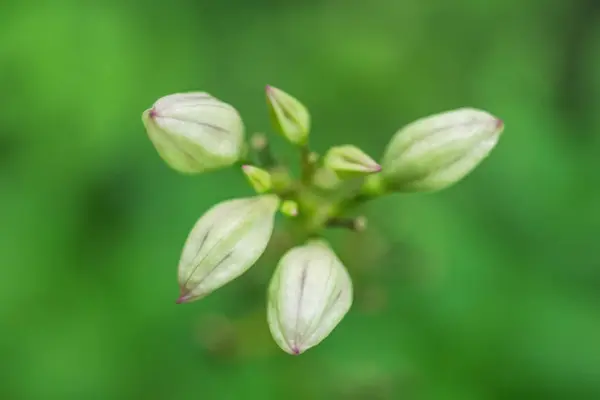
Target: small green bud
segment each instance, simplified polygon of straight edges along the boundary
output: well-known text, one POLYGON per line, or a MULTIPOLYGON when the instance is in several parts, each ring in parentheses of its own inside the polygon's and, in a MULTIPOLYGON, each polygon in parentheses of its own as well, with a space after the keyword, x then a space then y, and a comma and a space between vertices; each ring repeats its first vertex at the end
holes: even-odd
POLYGON ((280 210, 283 214, 289 217, 295 217, 297 216, 299 212, 299 208, 298 203, 292 200, 286 200, 282 202, 282 203, 280 210))
POLYGON ((252 135, 250 139, 250 143, 252 148, 256 151, 261 151, 265 149, 268 145, 268 141, 267 136, 263 133, 261 133, 257 132, 252 135))
POLYGON ((268 297, 268 323, 274 340, 287 353, 297 355, 317 345, 329 335, 339 323, 351 307, 353 294, 351 278, 342 263, 328 245, 323 240, 312 240, 306 244, 289 250, 281 259, 271 280, 268 297))
POLYGON ((399 130, 390 141, 383 157, 382 166, 381 182, 387 190, 404 192, 431 191, 441 190, 459 181, 475 168, 491 151, 497 143, 503 128, 503 122, 487 112, 469 108, 463 108, 427 117, 416 121, 399 130))
POLYGON ((275 129, 292 143, 302 146, 307 143, 310 126, 310 116, 308 111, 305 106, 293 97, 281 90, 271 86, 267 86, 266 91, 267 101, 275 129))
POLYGON ((244 149, 244 127, 241 117, 234 107, 215 98, 205 92, 193 92, 168 95, 156 101, 152 107, 143 113, 142 119, 149 137, 159 154, 167 164, 177 171, 184 173, 200 173, 230 166, 238 160, 244 149))
POLYGON ((344 145, 331 148, 327 153, 324 159, 324 166, 335 172, 339 177, 343 179, 368 175, 381 171, 381 166, 370 157, 357 147, 352 145, 344 145))
POLYGON ((313 185, 321 189, 328 190, 333 190, 343 183, 343 182, 338 176, 335 172, 328 168, 321 167, 316 170, 312 180, 313 185))
POLYGON ((353 227, 356 232, 363 232, 367 229, 368 223, 368 219, 364 216, 359 216, 354 219, 354 225, 353 227))
POLYGON ((257 167, 249 165, 243 165, 242 169, 248 180, 250 184, 257 193, 264 193, 272 189, 272 181, 270 173, 267 171, 257 167))
POLYGON ((270 194, 248 198, 229 200, 216 205, 200 218, 193 228, 185 243, 179 263, 179 285, 182 292, 176 303, 184 303, 197 300, 205 296, 241 275, 255 263, 265 250, 272 234, 275 216, 280 202, 276 195, 270 194))

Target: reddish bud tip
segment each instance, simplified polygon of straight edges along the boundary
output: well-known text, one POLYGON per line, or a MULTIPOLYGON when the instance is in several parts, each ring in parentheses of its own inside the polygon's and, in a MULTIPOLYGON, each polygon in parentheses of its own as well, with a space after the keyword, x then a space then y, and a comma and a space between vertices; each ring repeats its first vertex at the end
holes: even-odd
POLYGON ((189 300, 190 300, 190 296, 189 293, 184 293, 182 290, 182 292, 178 298, 177 297, 176 304, 180 304, 185 303, 189 300))
POLYGON ((504 126, 504 124, 503 120, 499 119, 496 119, 496 126, 498 129, 502 129, 504 126))
POLYGON ((156 109, 152 108, 149 113, 149 117, 151 118, 155 118, 157 115, 156 109))
POLYGON ((300 353, 300 349, 298 347, 294 346, 292 349, 293 355, 299 355, 300 353))

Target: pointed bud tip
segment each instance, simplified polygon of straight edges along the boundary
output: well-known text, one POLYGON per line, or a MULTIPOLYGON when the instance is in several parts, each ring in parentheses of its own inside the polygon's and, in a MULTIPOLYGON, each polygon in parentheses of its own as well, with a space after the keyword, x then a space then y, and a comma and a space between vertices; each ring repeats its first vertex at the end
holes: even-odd
POLYGON ((157 112, 155 108, 152 108, 149 112, 149 114, 148 114, 150 118, 155 118, 157 116, 157 112))
POLYGON ((377 173, 382 171, 382 169, 381 165, 376 163, 373 161, 368 164, 364 164, 356 167, 356 171, 360 171, 364 173, 370 174, 377 173))
POLYGON ((496 128, 500 130, 503 130, 504 128, 504 123, 502 119, 498 118, 496 118, 496 128))
POLYGON ((243 164, 245 165, 241 165, 243 166, 241 167, 243 171, 247 172, 248 171, 252 168, 252 166, 248 164, 243 164))
POLYGON ((370 168, 373 173, 381 172, 382 168, 381 165, 377 164, 374 165, 370 168))
POLYGON ((180 296, 177 298, 176 303, 177 304, 182 304, 188 302, 190 299, 190 293, 187 293, 182 290, 180 296))
POLYGON ((294 346, 292 349, 292 354, 295 355, 300 355, 301 353, 300 349, 298 347, 294 346))
POLYGON ((357 172, 361 171, 359 172, 366 174, 373 174, 378 173, 382 171, 382 169, 381 165, 377 164, 373 164, 371 165, 365 165, 357 167, 354 170, 357 172))

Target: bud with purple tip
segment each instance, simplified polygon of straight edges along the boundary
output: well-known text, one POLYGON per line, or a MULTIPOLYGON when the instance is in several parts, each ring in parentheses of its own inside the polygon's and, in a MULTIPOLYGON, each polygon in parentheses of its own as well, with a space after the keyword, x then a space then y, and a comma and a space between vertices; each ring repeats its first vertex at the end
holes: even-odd
POLYGON ((270 283, 268 298, 268 322, 274 340, 287 353, 297 355, 317 345, 329 335, 339 323, 351 307, 353 296, 352 282, 346 269, 324 240, 313 240, 302 246, 296 247, 287 252, 280 261, 270 283))
POLYGON ((189 92, 169 95, 161 98, 149 109, 143 113, 142 119, 149 137, 159 154, 169 166, 182 173, 200 173, 217 169, 232 165, 239 159, 244 149, 244 127, 241 117, 234 107, 215 98, 205 92, 189 92))
POLYGON ((504 126, 501 120, 484 111, 468 108, 456 110, 442 113, 417 120, 398 131, 387 146, 382 163, 382 172, 379 176, 373 177, 372 181, 380 179, 386 190, 404 192, 429 191, 441 190, 457 182, 473 170, 482 160, 486 158, 497 143, 504 126))
POLYGON ((254 197, 224 201, 213 207, 198 220, 188 237, 183 249, 179 264, 179 283, 181 294, 177 302, 182 303, 198 300, 241 275, 255 263, 265 250, 272 234, 275 216, 281 200, 275 195, 261 195, 254 197))
POLYGON ((341 179, 365 176, 376 173, 381 172, 381 166, 362 150, 354 145, 333 146, 326 154, 324 160, 324 165, 329 169, 335 172, 341 179))

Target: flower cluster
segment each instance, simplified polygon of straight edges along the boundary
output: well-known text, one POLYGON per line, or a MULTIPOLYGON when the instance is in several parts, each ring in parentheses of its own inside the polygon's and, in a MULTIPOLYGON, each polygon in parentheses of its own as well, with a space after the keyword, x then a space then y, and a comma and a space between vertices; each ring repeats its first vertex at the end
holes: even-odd
POLYGON ((288 353, 297 355, 318 344, 330 334, 350 309, 353 299, 352 281, 342 262, 321 235, 326 228, 341 227, 356 231, 365 229, 365 217, 350 218, 346 216, 352 207, 372 199, 399 192, 407 193, 442 190, 459 181, 474 169, 494 148, 503 129, 503 121, 484 111, 464 108, 433 115, 408 124, 393 135, 379 163, 356 146, 349 144, 332 147, 321 157, 309 147, 310 113, 300 101, 279 89, 267 85, 266 92, 267 104, 275 130, 301 151, 301 178, 297 178, 271 154, 267 136, 256 133, 248 142, 242 118, 234 107, 204 92, 181 93, 165 96, 143 113, 142 119, 148 135, 158 153, 169 166, 182 173, 193 175, 239 164, 256 196, 225 201, 212 207, 196 222, 183 247, 178 268, 180 295, 176 303, 186 303, 198 300, 243 274, 261 257, 271 238, 278 212, 297 222, 306 234, 305 240, 285 253, 276 268, 269 285, 267 310, 269 328, 276 343, 288 353))

